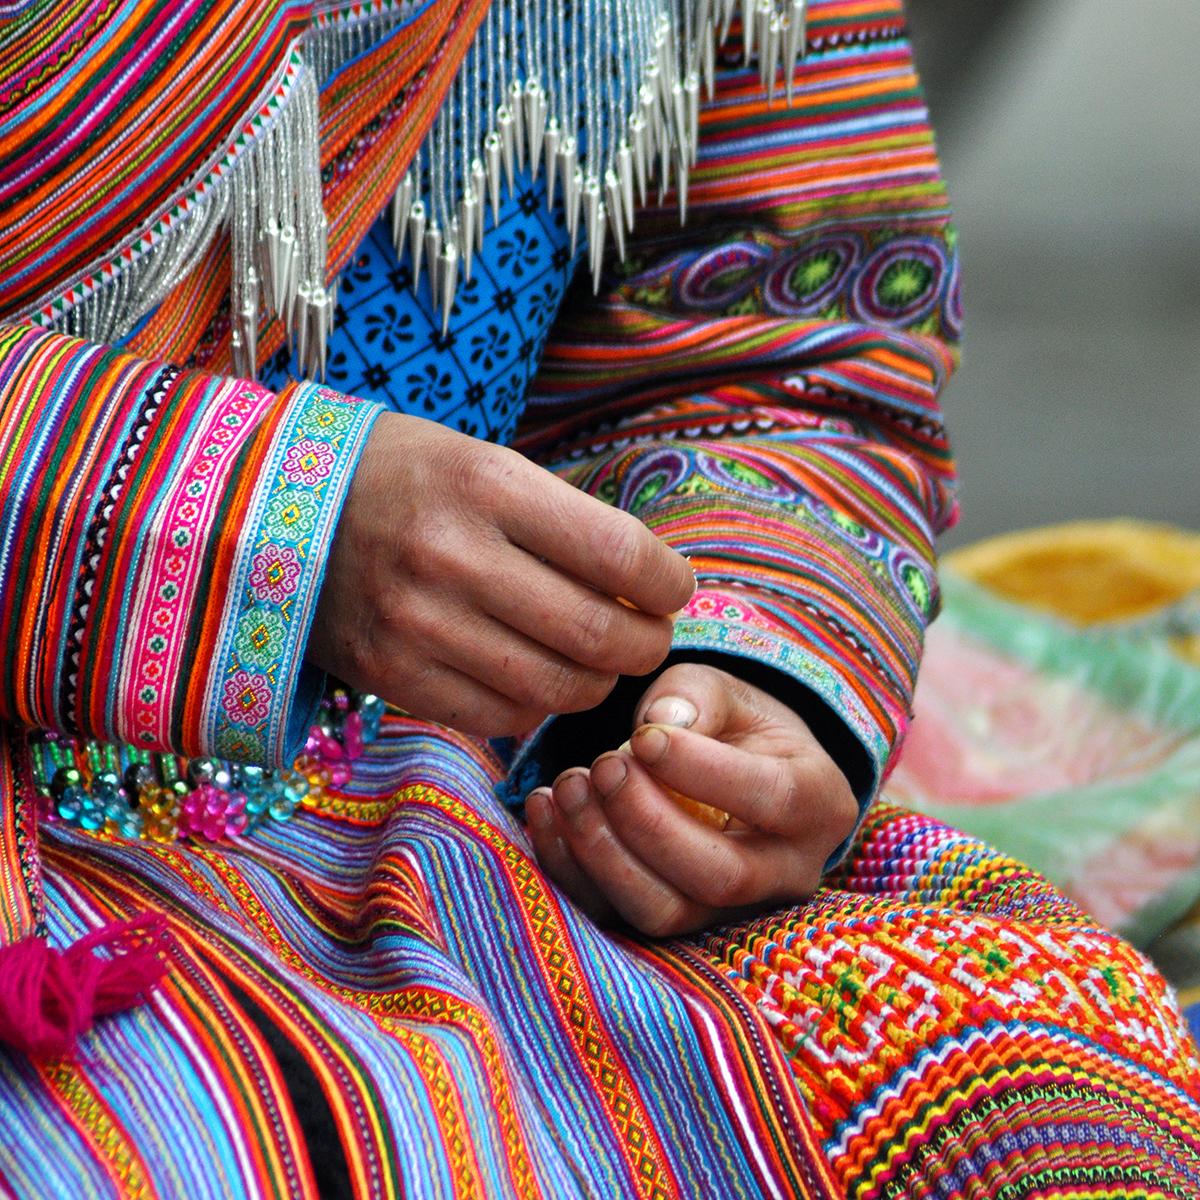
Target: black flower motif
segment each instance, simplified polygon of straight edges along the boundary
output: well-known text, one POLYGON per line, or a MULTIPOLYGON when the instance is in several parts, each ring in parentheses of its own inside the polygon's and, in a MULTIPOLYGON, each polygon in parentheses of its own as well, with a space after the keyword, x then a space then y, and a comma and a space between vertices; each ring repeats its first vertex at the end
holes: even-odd
POLYGON ((381 348, 386 354, 393 355, 398 352, 402 344, 411 342, 415 339, 412 330, 412 315, 407 312, 400 313, 392 302, 384 303, 381 310, 367 314, 364 323, 366 327, 365 340, 369 345, 378 341, 381 348))
POLYGON ((427 412, 432 412, 449 401, 453 393, 452 377, 448 371, 439 372, 434 363, 428 363, 420 371, 408 375, 405 382, 409 385, 408 400, 411 405, 419 405, 427 412))
POLYGON ((518 228, 513 231, 512 236, 500 240, 498 247, 497 265, 510 271, 515 278, 523 278, 536 264, 540 242, 538 238, 529 234, 525 229, 518 228))
POLYGON ((497 325, 491 324, 482 333, 472 335, 470 361, 474 364, 481 364, 484 370, 491 371, 499 363, 508 357, 510 344, 512 340, 511 333, 497 325))
POLYGON ((456 300, 452 311, 457 314, 459 310, 459 304, 469 307, 478 302, 480 285, 479 276, 476 272, 469 281, 461 281, 456 294, 456 300))
POLYGON ((493 306, 498 312, 505 313, 509 312, 514 306, 516 301, 516 296, 511 287, 506 286, 497 290, 493 296, 493 306))

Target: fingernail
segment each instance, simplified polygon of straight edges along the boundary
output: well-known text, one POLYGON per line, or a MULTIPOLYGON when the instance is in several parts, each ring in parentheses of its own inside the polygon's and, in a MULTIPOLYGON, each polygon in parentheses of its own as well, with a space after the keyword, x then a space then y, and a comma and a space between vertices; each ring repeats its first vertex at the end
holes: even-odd
POLYGON ((592 766, 591 779, 598 791, 607 798, 620 789, 627 776, 627 766, 622 756, 618 754, 610 754, 602 757, 592 766))
POLYGON ((655 726, 644 726, 634 733, 632 741, 634 751, 639 759, 651 765, 660 761, 666 753, 669 746, 669 737, 664 730, 655 726))
POLYGON ((552 814, 550 806, 550 794, 548 789, 540 788, 530 792, 525 801, 527 820, 536 828, 543 830, 549 828, 552 823, 552 814))
POLYGON ((692 703, 683 698, 671 696, 662 696, 655 699, 648 707, 642 718, 643 723, 666 725, 685 728, 694 724, 698 717, 697 709, 692 703))
POLYGON ((589 791, 587 777, 584 773, 575 773, 566 776, 556 783, 554 791, 555 801, 567 816, 577 814, 586 805, 589 791))

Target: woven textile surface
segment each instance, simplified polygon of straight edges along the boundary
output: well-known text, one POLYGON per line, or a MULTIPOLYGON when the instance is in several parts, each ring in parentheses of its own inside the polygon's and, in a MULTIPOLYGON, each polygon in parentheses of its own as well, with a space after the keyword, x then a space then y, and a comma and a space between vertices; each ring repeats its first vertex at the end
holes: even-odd
MULTIPOLYGON (((572 275, 569 237, 532 178, 514 189, 443 334, 426 290, 392 264, 378 219, 434 102, 423 88, 447 83, 481 6, 419 8, 382 45, 361 47, 324 86, 319 111, 330 268, 347 272, 324 384, 286 382, 283 353, 256 383, 230 377, 228 236, 221 230, 119 349, 29 326, 28 298, 68 294, 79 270, 55 261, 36 219, 2 227, 27 288, 0 309, 1 564, 0 948, 35 933, 60 948, 120 917, 161 913, 173 936, 164 981, 137 1006, 97 1020, 70 1055, 40 1059, 0 1049, 0 1191, 17 1196, 820 1197, 1193 1196, 1200 1193, 1200 1061, 1168 986, 1145 960, 1019 863, 931 819, 872 801, 905 738, 925 627, 939 608, 932 541, 954 516, 953 468, 938 406, 960 328, 957 246, 898 4, 829 0, 811 5, 809 55, 796 71, 794 105, 769 101, 734 39, 720 57, 681 228, 672 192, 640 214, 625 262, 607 270, 598 296, 572 275), (203 823, 175 822, 166 771, 175 754, 284 767, 300 753, 323 686, 302 655, 331 537, 363 443, 386 406, 515 443, 575 485, 635 513, 693 562, 700 588, 677 623, 676 650, 714 652, 772 669, 843 723, 868 765, 855 844, 810 903, 686 939, 658 942, 599 930, 542 875, 505 793, 513 759, 499 748, 391 712, 346 773, 317 772, 299 801, 252 817, 209 783, 203 823), (134 822, 83 802, 146 767, 153 799, 134 822), (441 47, 441 74, 409 62, 422 36, 441 47), (43 761, 82 783, 48 789, 43 761)), ((32 37, 10 96, 16 132, 37 160, 21 89, 80 86, 83 48, 135 54, 101 37, 100 6, 63 6, 53 55, 32 37)), ((274 30, 246 60, 285 70, 286 23, 313 18, 306 8, 226 5, 228 36, 274 30)), ((114 149, 161 147, 166 165, 144 168, 166 195, 179 154, 154 141, 137 93, 116 108, 133 129, 114 149)), ((80 256, 147 235, 153 202, 114 231, 88 216, 80 256)), ((241 129, 255 103, 229 87, 206 114, 241 129)), ((0 9, 15 30, 46 13, 21 4, 0 9)), ((260 335, 265 362, 285 341, 277 322, 260 335)))

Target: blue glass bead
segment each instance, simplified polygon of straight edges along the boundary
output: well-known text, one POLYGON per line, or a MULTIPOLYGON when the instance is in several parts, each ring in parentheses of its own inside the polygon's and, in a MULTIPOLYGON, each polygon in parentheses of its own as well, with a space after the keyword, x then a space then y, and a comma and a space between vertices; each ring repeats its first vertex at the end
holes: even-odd
POLYGON ((83 812, 84 803, 87 798, 87 792, 80 786, 66 786, 56 798, 56 811, 59 817, 70 824, 77 824, 83 812))
POLYGON ((239 768, 243 787, 248 790, 261 787, 268 773, 263 768, 256 766, 244 765, 239 768))
POLYGON ((140 812, 133 810, 127 810, 123 817, 117 824, 117 830, 121 837, 135 841, 141 837, 143 830, 143 821, 140 812))
POLYGON ((374 741, 378 736, 386 705, 379 697, 369 694, 365 694, 359 698, 358 710, 363 720, 363 728, 362 739, 364 743, 368 744, 374 741))
POLYGON ((121 786, 120 778, 112 771, 99 773, 94 779, 92 786, 92 795, 95 802, 106 810, 111 810, 110 815, 117 818, 129 809, 128 797, 121 786))
POLYGON ((104 806, 96 802, 94 798, 89 797, 85 803, 78 820, 79 827, 88 831, 97 831, 103 828, 105 821, 105 813, 104 806))
POLYGON ((301 774, 295 771, 283 772, 277 784, 282 794, 294 805, 300 804, 309 793, 310 787, 308 780, 301 774))
POLYGON ((278 795, 272 799, 269 809, 269 813, 272 819, 279 821, 288 821, 294 814, 297 805, 285 795, 278 795))

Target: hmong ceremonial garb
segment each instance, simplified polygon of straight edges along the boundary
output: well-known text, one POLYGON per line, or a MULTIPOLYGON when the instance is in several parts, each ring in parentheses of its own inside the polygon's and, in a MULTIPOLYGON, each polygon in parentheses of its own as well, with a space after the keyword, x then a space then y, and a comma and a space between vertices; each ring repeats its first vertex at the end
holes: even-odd
POLYGON ((0 781, 0 1193, 17 1196, 828 1197, 1194 1196, 1200 1193, 1200 1065, 1167 986, 1145 960, 1016 862, 931 820, 873 801, 905 734, 924 627, 938 608, 931 541, 954 517, 953 474, 938 403, 959 331, 958 256, 898 3, 825 0, 806 5, 457 3, 70 2, 0 4, 0 602, 4 733, 0 781), (865 810, 854 844, 811 903, 690 938, 656 942, 599 930, 541 874, 511 800, 534 779, 557 727, 523 746, 487 745, 327 685, 302 659, 330 540, 362 445, 383 405, 517 445, 582 488, 635 514, 691 559, 701 586, 677 625, 676 652, 756 665, 839 744, 865 810))

